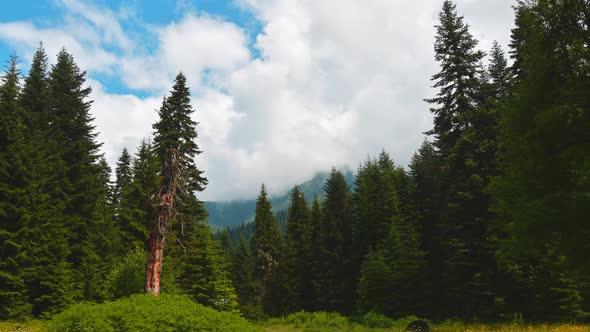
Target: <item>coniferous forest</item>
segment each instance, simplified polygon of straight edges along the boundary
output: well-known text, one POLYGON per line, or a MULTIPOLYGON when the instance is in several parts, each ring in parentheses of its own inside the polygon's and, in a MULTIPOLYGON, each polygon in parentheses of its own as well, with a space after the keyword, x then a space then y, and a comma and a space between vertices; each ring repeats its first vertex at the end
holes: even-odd
POLYGON ((113 171, 105 161, 90 112, 92 103, 85 73, 65 48, 51 65, 41 42, 26 76, 19 71, 19 57, 9 58, 0 82, 0 320, 49 318, 80 302, 104 303, 144 293, 146 257, 156 209, 153 197, 162 188, 169 147, 177 149, 182 167, 174 209, 176 214, 166 241, 161 283, 163 295, 184 294, 195 303, 257 321, 301 312, 334 312, 346 317, 367 317, 368 313, 396 319, 413 315, 437 322, 454 319, 466 322, 590 322, 590 3, 585 0, 519 0, 514 8, 516 17, 510 45, 494 45, 491 50, 482 50, 452 0, 443 1, 433 46, 438 69, 431 77, 434 94, 423 98, 435 121, 406 168, 396 163, 387 151, 369 157, 356 169, 352 186, 340 170, 332 169, 320 196, 306 197, 298 187, 292 188, 286 223, 279 227, 264 184, 260 189, 253 223, 231 237, 228 229, 215 233, 207 223, 207 213, 198 194, 212 184, 194 162, 200 157, 197 130, 186 77, 180 72, 158 110, 159 120, 153 124, 153 136, 144 140, 135 152, 123 149, 113 171))

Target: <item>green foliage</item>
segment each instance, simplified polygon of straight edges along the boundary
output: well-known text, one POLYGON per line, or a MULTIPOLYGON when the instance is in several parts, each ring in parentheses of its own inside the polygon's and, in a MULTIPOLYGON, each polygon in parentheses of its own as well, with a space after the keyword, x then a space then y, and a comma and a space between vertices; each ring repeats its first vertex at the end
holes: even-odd
POLYGON ((308 329, 313 328, 327 328, 346 329, 350 326, 348 319, 338 313, 332 312, 309 312, 301 311, 289 315, 283 318, 283 321, 289 324, 293 324, 295 327, 308 329))
POLYGON ((136 249, 136 250, 128 252, 120 261, 115 264, 107 277, 107 284, 108 290, 112 299, 116 299, 129 296, 133 294, 140 294, 144 292, 145 278, 145 268, 147 253, 140 249, 136 249))
POLYGON ((265 311, 269 311, 272 304, 268 302, 269 298, 268 294, 270 282, 278 264, 278 259, 281 242, 278 226, 272 213, 270 201, 268 201, 266 189, 263 183, 256 205, 256 213, 254 222, 255 226, 255 233, 252 239, 252 243, 254 262, 255 299, 257 304, 263 304, 265 307, 265 311))
POLYGON ((415 316, 406 316, 402 318, 396 319, 392 319, 379 313, 374 311, 370 311, 363 316, 360 322, 364 326, 371 328, 381 328, 392 329, 396 330, 405 331, 406 327, 413 321, 420 319, 415 316))
POLYGON ((143 249, 147 250, 149 236, 154 217, 155 208, 149 198, 158 191, 160 187, 161 178, 158 174, 160 167, 159 162, 153 150, 153 146, 149 141, 143 140, 139 147, 132 164, 132 171, 133 177, 131 183, 121 193, 121 201, 117 210, 118 214, 117 219, 124 243, 124 247, 128 250, 139 249, 143 249))
POLYGON ((196 238, 193 240, 196 246, 190 249, 187 254, 182 257, 181 264, 180 274, 178 278, 182 291, 190 296, 197 302, 217 309, 223 311, 237 311, 238 307, 237 296, 229 274, 228 267, 217 243, 213 238, 213 234, 208 226, 202 223, 198 223, 191 226, 197 229, 193 233, 196 238))
POLYGON ((323 207, 322 216, 317 236, 319 237, 318 266, 315 284, 317 290, 315 294, 318 306, 327 310, 343 313, 352 313, 354 305, 354 289, 355 281, 354 266, 352 260, 352 211, 351 196, 344 175, 339 171, 333 169, 324 187, 325 193, 325 199, 323 207))
POLYGON ((195 303, 190 300, 185 296, 161 294, 158 298, 150 295, 136 295, 113 302, 106 302, 102 304, 94 304, 86 303, 78 304, 53 317, 49 325, 48 331, 64 332, 73 331, 147 331, 171 331, 193 331, 197 330, 216 331, 258 331, 258 329, 240 317, 229 313, 222 313, 195 303))

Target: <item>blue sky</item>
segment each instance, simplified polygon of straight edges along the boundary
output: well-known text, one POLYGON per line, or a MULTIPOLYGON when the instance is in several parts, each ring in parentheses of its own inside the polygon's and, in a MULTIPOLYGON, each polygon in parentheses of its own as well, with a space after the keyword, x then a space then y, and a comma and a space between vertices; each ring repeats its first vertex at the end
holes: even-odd
MULTIPOLYGON (((248 47, 253 57, 259 57, 259 52, 254 46, 256 36, 261 32, 262 26, 253 13, 236 2, 229 1, 209 0, 186 1, 170 0, 160 1, 101 1, 89 2, 93 7, 111 11, 121 18, 120 23, 125 32, 137 40, 142 42, 142 48, 151 49, 158 46, 154 43, 153 33, 149 30, 154 26, 164 26, 170 22, 179 21, 189 13, 197 15, 207 15, 231 22, 244 29, 248 39, 248 47)), ((0 22, 27 21, 40 28, 50 28, 62 24, 68 15, 68 1, 48 0, 40 0, 35 2, 17 1, 10 1, 3 4, 3 9, 0 13, 0 22)), ((131 93, 145 97, 150 94, 144 90, 130 88, 115 75, 96 72, 90 72, 90 77, 101 82, 110 93, 131 93)), ((15 48, 13 43, 0 39, 0 59, 6 60, 13 52, 22 57, 19 53, 20 49, 15 48)), ((116 54, 120 51, 117 47, 105 47, 116 54)), ((27 63, 23 63, 23 70, 26 75, 27 63)))
MULTIPOLYGON (((423 99, 434 96, 429 77, 437 71, 432 47, 441 0, 400 1, 366 0, 235 0, 158 1, 40 0, 36 1, 5 1, 0 12, 0 60, 6 61, 13 51, 21 58, 24 74, 39 41, 43 42, 51 61, 63 46, 72 54, 80 68, 87 71, 87 83, 92 89, 92 113, 106 159, 113 165, 124 146, 134 152, 141 139, 149 139, 162 97, 170 90, 175 75, 181 70, 188 77, 199 135, 197 143, 204 152, 195 160, 209 179, 209 186, 201 195, 202 199, 226 200, 255 197, 261 183, 265 182, 271 194, 280 192, 334 166, 354 169, 368 156, 385 149, 399 165, 406 165, 425 137, 422 133, 432 128, 432 118, 423 99)), ((488 51, 494 39, 507 46, 513 21, 512 0, 457 0, 457 7, 468 23, 482 50, 488 51)))

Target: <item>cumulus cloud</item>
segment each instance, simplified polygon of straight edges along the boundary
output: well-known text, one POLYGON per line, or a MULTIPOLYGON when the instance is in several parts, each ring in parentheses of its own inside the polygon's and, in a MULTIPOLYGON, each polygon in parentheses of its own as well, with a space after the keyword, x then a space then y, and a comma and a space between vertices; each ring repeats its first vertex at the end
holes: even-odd
MULTIPOLYGON (((171 86, 174 75, 181 70, 189 77, 199 134, 198 143, 204 152, 196 161, 209 179, 209 187, 201 195, 201 199, 235 199, 255 196, 261 182, 265 182, 272 193, 277 193, 332 166, 354 168, 370 154, 378 153, 383 148, 391 153, 397 164, 405 165, 424 138, 423 132, 431 128, 432 119, 424 100, 435 93, 430 87, 430 76, 438 70, 433 58, 434 27, 442 3, 438 0, 407 1, 305 0, 235 0, 238 6, 253 13, 263 27, 252 44, 260 56, 251 55, 247 31, 232 22, 191 10, 177 21, 161 26, 145 26, 145 31, 156 43, 153 49, 144 48, 124 30, 117 15, 109 10, 102 11, 78 0, 62 0, 68 17, 62 25, 50 28, 39 28, 28 22, 0 23, 0 38, 31 49, 40 39, 46 42, 51 53, 54 45, 65 45, 77 58, 81 67, 91 72, 121 74, 120 80, 129 88, 149 92, 152 97, 110 94, 98 81, 92 81, 94 105, 93 112, 109 161, 113 164, 122 146, 133 149, 142 137, 149 135, 162 96, 171 86), (67 29, 73 21, 81 27, 75 33, 67 29)), ((507 44, 513 19, 512 0, 458 0, 458 10, 467 20, 483 51, 488 51, 494 39, 507 44)))
POLYGON ((91 111, 96 126, 99 133, 98 138, 99 142, 104 142, 103 150, 107 159, 113 167, 123 148, 125 147, 133 154, 142 138, 150 138, 152 130, 152 125, 157 119, 157 114, 156 110, 160 105, 162 100, 156 97, 144 98, 143 99, 131 94, 118 94, 106 93, 101 83, 93 80, 86 81, 92 88, 90 99, 94 100, 91 111))

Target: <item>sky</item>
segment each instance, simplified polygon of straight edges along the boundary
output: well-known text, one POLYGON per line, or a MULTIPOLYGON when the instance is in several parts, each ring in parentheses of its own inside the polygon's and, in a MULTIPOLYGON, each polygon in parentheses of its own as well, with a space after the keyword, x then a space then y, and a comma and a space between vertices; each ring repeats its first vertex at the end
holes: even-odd
MULTIPOLYGON (((13 52, 20 57, 22 70, 25 75, 35 50, 41 40, 53 64, 58 51, 64 46, 72 54, 81 69, 87 71, 87 84, 92 87, 92 115, 106 159, 113 167, 124 146, 134 153, 141 139, 151 137, 157 110, 180 70, 188 77, 198 134, 197 143, 203 152, 195 161, 209 180, 207 189, 197 195, 203 200, 230 200, 256 197, 263 181, 271 194, 277 194, 332 167, 356 169, 368 156, 387 150, 398 165, 405 166, 425 138, 423 133, 432 128, 432 117, 425 99, 435 95, 429 78, 438 71, 433 49, 435 30, 442 0, 248 0, 142 1, 40 0, 36 1, 7 1, 0 12, 0 61, 6 61, 13 52)), ((483 51, 489 51, 495 39, 507 50, 514 19, 513 0, 456 0, 457 6, 483 51)))

